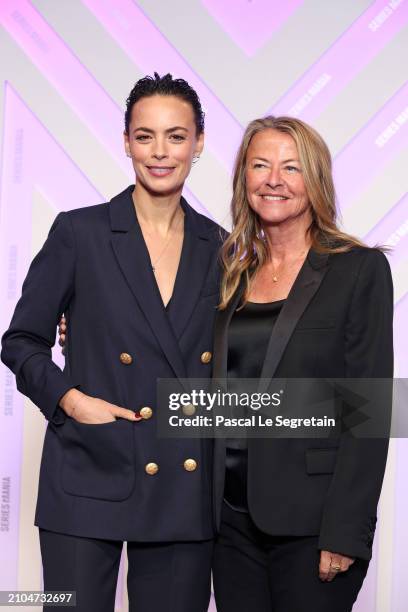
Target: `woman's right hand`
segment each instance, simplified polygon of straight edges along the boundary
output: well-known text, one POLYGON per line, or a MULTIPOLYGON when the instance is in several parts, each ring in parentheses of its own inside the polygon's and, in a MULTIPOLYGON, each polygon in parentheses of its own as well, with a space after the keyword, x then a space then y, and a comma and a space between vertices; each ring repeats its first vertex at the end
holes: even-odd
POLYGON ((86 395, 78 390, 73 388, 68 391, 61 399, 59 404, 68 416, 81 423, 86 424, 100 424, 113 422, 118 418, 123 418, 132 421, 139 421, 143 418, 137 415, 134 411, 114 405, 104 400, 86 395))

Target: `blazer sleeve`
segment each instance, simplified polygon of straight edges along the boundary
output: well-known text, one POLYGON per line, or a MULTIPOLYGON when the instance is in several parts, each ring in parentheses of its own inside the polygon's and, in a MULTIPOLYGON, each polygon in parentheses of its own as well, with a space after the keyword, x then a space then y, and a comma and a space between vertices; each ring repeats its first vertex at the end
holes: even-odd
POLYGON ((48 420, 52 420, 57 424, 64 421, 65 415, 58 405, 61 398, 69 389, 77 386, 66 372, 62 371, 52 360, 51 349, 55 343, 56 328, 61 315, 66 311, 74 293, 75 247, 72 225, 68 213, 59 213, 51 228, 47 239, 42 248, 33 261, 23 284, 21 297, 18 302, 13 315, 10 326, 3 336, 1 358, 4 363, 15 373, 18 390, 32 400, 40 409, 48 420))
MULTIPOLYGON (((376 521, 376 514, 387 458, 388 438, 353 438, 350 432, 342 433, 335 470, 324 507, 319 542, 320 549, 370 560, 376 521)), ((368 248, 363 254, 348 314, 345 332, 345 376, 351 378, 387 378, 384 407, 391 419, 393 360, 393 288, 389 264, 382 252, 368 248)))

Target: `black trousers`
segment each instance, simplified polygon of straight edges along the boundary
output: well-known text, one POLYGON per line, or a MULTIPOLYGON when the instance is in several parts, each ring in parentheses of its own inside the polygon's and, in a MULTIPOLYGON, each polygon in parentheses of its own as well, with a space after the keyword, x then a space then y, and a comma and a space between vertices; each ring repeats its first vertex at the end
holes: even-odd
POLYGON ((318 574, 320 553, 317 547, 317 537, 293 537, 271 536, 260 531, 252 521, 249 514, 236 511, 223 502, 222 522, 219 536, 215 543, 213 569, 214 593, 218 612, 320 612, 349 612, 352 608, 367 572, 368 562, 358 558, 347 572, 340 574, 330 583, 320 581, 318 574))
MULTIPOLYGON (((213 550, 213 540, 198 542, 154 543, 143 544, 132 542, 127 542, 128 564, 127 584, 130 612, 207 612, 210 596, 211 561, 213 550)), ((44 590, 76 591, 77 606, 71 609, 77 612, 114 612, 114 605, 119 566, 123 542, 85 538, 61 534, 39 529, 44 577, 44 590)), ((57 607, 45 607, 44 611, 61 610, 57 607)))

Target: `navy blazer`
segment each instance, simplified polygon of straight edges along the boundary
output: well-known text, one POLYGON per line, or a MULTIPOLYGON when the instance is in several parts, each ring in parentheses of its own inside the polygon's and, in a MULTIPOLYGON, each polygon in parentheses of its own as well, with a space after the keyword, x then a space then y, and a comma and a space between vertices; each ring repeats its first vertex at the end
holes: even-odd
POLYGON ((219 297, 218 251, 222 240, 219 226, 193 209, 182 199, 181 204, 185 213, 185 231, 180 263, 169 308, 164 308, 132 201, 132 185, 107 203, 59 213, 44 245, 32 262, 9 328, 3 337, 2 360, 16 375, 18 389, 38 406, 48 420, 43 450, 35 524, 42 528, 68 534, 108 539, 151 541, 198 540, 212 538, 211 479, 212 446, 211 441, 162 439, 156 435, 156 378, 211 376, 211 363, 201 363, 201 353, 212 350, 214 318, 219 297), (67 416, 58 405, 60 398, 73 386, 90 395, 136 411, 145 406, 153 408, 153 418, 138 422, 119 419, 111 423, 94 425, 82 424, 67 416), (62 372, 52 361, 51 354, 57 324, 63 312, 67 318, 66 366, 62 372), (146 473, 145 466, 150 462, 158 463, 159 471, 153 475, 146 473), (188 472, 184 467, 185 459, 195 459, 198 468, 188 472))
MULTIPOLYGON (((260 379, 278 378, 325 379, 393 378, 393 287, 388 261, 380 251, 367 248, 356 248, 346 253, 326 255, 311 250, 285 302, 271 335, 262 368, 260 379)), ((252 519, 261 530, 271 535, 294 536, 319 536, 319 548, 365 559, 370 559, 376 520, 376 510, 386 463, 388 443, 387 438, 357 439, 347 432, 334 438, 296 439, 248 438, 248 505, 252 519)), ((232 316, 242 297, 242 284, 226 309, 217 315, 215 336, 213 376, 224 380, 227 374, 228 330, 232 316)), ((214 506, 217 525, 220 521, 224 484, 225 440, 217 439, 215 447, 214 474, 214 506)), ((391 383, 385 385, 384 403, 385 421, 389 420, 391 412, 391 383)))

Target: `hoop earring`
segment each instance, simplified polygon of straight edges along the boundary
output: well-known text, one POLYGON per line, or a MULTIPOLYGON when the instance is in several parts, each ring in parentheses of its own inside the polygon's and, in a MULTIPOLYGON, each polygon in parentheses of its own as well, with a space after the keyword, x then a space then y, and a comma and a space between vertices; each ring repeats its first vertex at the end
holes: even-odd
POLYGON ((197 155, 193 157, 192 161, 192 165, 195 165, 200 158, 200 157, 201 156, 197 155))

